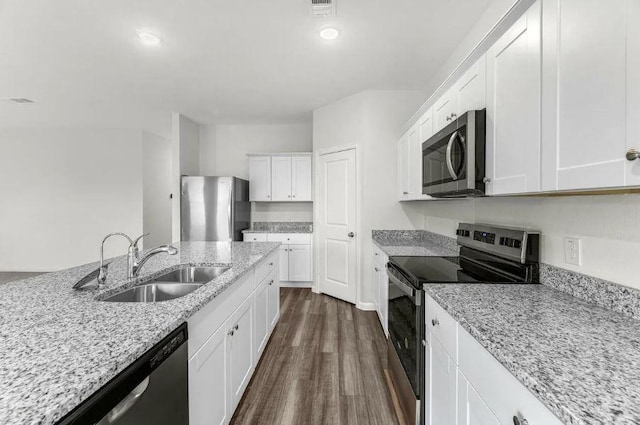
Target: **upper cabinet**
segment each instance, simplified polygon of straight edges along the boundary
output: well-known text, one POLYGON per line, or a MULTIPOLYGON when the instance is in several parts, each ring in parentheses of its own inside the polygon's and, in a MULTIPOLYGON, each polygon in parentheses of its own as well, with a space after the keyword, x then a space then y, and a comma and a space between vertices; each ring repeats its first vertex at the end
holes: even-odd
POLYGON ((486 175, 488 179, 486 189, 487 195, 494 195, 536 192, 540 190, 540 160, 541 140, 540 119, 541 85, 541 9, 539 0, 487 51, 487 112, 486 175))
POLYGON ((271 156, 251 156, 249 159, 250 201, 271 201, 271 156))
POLYGON ((640 162, 631 151, 628 161, 625 154, 632 149, 640 150, 640 32, 637 23, 640 18, 640 3, 636 0, 624 0, 613 2, 604 2, 596 0, 544 0, 543 36, 544 50, 543 86, 544 136, 542 172, 543 176, 543 190, 565 190, 620 187, 640 184, 640 162))
POLYGON ((432 111, 430 108, 417 122, 397 143, 399 201, 404 201, 425 200, 432 199, 430 196, 422 194, 422 143, 433 135, 433 118, 432 111))
POLYGON ((249 155, 250 200, 258 202, 262 201, 287 202, 312 202, 312 153, 307 153, 294 154, 249 155))

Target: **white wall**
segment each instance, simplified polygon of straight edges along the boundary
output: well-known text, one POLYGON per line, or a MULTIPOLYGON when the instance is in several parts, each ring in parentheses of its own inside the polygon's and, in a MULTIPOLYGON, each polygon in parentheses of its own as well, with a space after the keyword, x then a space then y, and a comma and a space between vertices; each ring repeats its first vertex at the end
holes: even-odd
MULTIPOLYGON (((244 125, 238 124, 200 126, 200 172, 204 175, 236 176, 245 179, 249 178, 248 160, 247 153, 312 152, 312 126, 310 121, 297 123, 244 125)), ((313 215, 313 208, 312 203, 252 203, 252 221, 312 221, 313 215)))
POLYGON ((172 238, 175 242, 180 240, 180 177, 183 175, 200 175, 200 156, 199 125, 182 114, 176 113, 172 113, 172 137, 171 141, 172 163, 172 169, 171 176, 173 191, 172 216, 172 238))
MULTIPOLYGON (((138 130, 110 130, 0 129, 0 191, 2 198, 0 209, 0 271, 52 271, 98 260, 100 240, 108 233, 116 231, 140 235, 143 229, 142 134, 138 130)), ((126 254, 127 243, 119 238, 108 241, 105 252, 107 256, 126 254)))
MULTIPOLYGON (((424 218, 418 207, 402 205, 396 201, 397 164, 395 143, 399 136, 399 132, 406 120, 426 98, 424 91, 365 91, 341 100, 314 111, 313 134, 314 152, 318 153, 333 147, 352 145, 358 145, 359 170, 358 177, 359 198, 358 231, 358 242, 360 261, 360 284, 358 299, 360 303, 373 303, 373 288, 371 279, 372 257, 371 229, 413 228, 423 226, 424 218)), ((316 205, 316 211, 321 210, 322 205, 316 205)))
POLYGON ((171 144, 169 140, 144 131, 142 135, 143 141, 143 231, 150 234, 142 240, 142 246, 149 248, 172 242, 172 203, 169 196, 172 190, 171 179, 171 144))

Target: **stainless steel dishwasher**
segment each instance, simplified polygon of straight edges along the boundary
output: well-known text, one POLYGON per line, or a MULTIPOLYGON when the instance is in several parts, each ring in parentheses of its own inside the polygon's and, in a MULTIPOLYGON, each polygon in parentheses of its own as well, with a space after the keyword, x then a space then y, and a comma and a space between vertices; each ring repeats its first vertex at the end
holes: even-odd
POLYGON ((126 369, 95 393, 57 424, 62 425, 78 425, 83 424, 94 425, 188 425, 188 378, 187 327, 185 322, 126 369))

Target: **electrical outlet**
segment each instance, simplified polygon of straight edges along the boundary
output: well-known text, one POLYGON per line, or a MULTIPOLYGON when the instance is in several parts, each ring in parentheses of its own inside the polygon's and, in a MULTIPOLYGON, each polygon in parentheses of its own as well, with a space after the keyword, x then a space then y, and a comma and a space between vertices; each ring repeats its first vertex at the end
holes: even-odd
POLYGON ((565 237, 564 241, 565 255, 565 263, 574 265, 581 266, 581 246, 579 238, 565 237))

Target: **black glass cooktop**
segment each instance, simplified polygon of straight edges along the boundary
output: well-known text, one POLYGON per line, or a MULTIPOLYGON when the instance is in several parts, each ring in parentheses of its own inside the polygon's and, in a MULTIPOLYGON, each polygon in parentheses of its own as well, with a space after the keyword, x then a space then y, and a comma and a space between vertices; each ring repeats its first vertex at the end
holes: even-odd
POLYGON ((403 277, 417 287, 424 283, 524 283, 531 280, 531 273, 520 266, 514 266, 494 257, 486 258, 478 256, 472 260, 466 257, 393 256, 389 261, 389 270, 399 277, 403 277))

